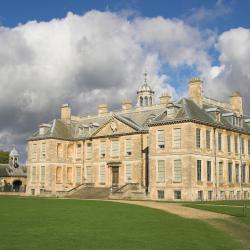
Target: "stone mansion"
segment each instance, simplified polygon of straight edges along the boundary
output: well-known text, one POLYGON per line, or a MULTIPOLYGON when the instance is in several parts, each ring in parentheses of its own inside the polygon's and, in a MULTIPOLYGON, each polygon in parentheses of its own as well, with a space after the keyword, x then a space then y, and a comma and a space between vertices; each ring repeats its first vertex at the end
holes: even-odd
POLYGON ((107 197, 112 198, 136 199, 189 200, 250 199, 250 119, 243 113, 243 104, 241 95, 237 92, 233 94, 228 102, 217 101, 205 96, 202 90, 202 81, 197 78, 190 79, 188 87, 188 97, 173 102, 168 94, 161 95, 159 103, 154 100, 154 92, 148 83, 145 74, 145 79, 137 92, 137 105, 133 106, 130 101, 124 101, 120 111, 109 111, 107 103, 99 105, 97 114, 82 116, 72 116, 70 105, 64 104, 61 108, 61 117, 47 124, 41 124, 36 132, 28 138, 27 183, 27 195, 68 196, 76 194, 84 196, 84 192, 92 192, 93 196, 102 190, 106 192, 107 197))

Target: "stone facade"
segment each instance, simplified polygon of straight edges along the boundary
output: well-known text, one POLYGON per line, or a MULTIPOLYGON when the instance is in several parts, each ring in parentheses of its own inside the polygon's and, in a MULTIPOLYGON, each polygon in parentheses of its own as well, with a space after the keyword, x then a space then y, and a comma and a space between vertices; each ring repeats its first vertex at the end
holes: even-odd
POLYGON ((97 115, 87 116, 73 116, 69 105, 63 105, 60 119, 54 119, 51 123, 39 125, 39 130, 28 139, 28 151, 27 194, 40 195, 64 195, 79 188, 94 187, 110 188, 113 193, 117 190, 122 193, 121 197, 134 198, 129 186, 143 194, 140 198, 151 199, 180 200, 192 200, 203 199, 207 200, 224 199, 250 199, 250 119, 243 114, 242 99, 239 93, 233 94, 229 103, 223 103, 204 96, 202 90, 202 82, 196 77, 189 82, 189 97, 174 103, 170 102, 172 97, 165 93, 161 97, 159 104, 154 104, 154 92, 148 84, 145 74, 145 79, 137 94, 137 107, 132 107, 131 102, 124 100, 121 111, 109 112, 107 104, 101 104, 97 115), (149 101, 145 101, 145 97, 151 97, 149 101))

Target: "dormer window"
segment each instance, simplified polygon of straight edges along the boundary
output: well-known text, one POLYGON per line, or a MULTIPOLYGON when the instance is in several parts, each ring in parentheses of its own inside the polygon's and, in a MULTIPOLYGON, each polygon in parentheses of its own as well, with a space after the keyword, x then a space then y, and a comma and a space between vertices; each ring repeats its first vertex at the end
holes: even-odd
POLYGON ((221 122, 221 113, 220 112, 216 112, 216 120, 217 122, 221 122))
POLYGON ((49 124, 41 124, 39 127, 39 135, 44 135, 48 132, 51 127, 51 125, 49 124))

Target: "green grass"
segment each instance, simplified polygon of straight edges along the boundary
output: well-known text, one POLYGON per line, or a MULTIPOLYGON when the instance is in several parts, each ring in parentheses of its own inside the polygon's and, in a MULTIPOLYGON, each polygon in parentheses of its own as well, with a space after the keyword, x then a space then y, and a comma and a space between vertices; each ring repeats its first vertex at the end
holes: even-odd
POLYGON ((177 249, 223 249, 240 249, 236 242, 228 235, 203 222, 196 220, 186 219, 158 210, 133 205, 96 201, 87 201, 33 198, 5 197, 0 197, 0 249, 100 249, 166 249, 174 250, 177 249))

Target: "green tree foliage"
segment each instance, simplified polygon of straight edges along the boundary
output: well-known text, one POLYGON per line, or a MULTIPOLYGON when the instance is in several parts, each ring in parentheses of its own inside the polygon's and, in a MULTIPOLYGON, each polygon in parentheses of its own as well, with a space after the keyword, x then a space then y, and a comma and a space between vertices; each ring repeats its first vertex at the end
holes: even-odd
POLYGON ((0 164, 8 164, 9 160, 9 152, 0 151, 0 164))

